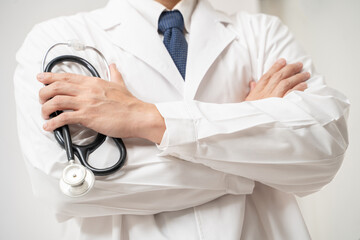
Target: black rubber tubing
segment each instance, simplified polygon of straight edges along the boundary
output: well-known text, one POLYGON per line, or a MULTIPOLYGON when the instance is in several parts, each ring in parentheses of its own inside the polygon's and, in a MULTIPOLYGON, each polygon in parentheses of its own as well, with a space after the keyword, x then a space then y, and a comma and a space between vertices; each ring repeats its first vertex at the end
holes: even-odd
MULTIPOLYGON (((82 165, 83 165, 93 172, 97 176, 102 176, 109 175, 115 172, 123 166, 125 162, 127 153, 126 148, 121 138, 112 138, 119 150, 120 154, 119 160, 112 166, 106 168, 100 169, 91 166, 88 162, 89 155, 99 147, 105 141, 106 137, 105 135, 98 133, 96 139, 92 142, 88 144, 83 146, 77 145, 72 143, 70 132, 68 125, 65 125, 54 130, 54 134, 57 141, 65 150, 69 161, 74 159, 74 154, 76 155, 82 165)), ((63 55, 55 58, 48 63, 43 72, 51 72, 54 67, 59 64, 65 62, 71 62, 79 64, 86 68, 90 72, 92 76, 100 78, 99 74, 92 64, 91 64, 86 60, 78 56, 72 55, 63 55)), ((50 119, 62 113, 62 111, 56 111, 50 115, 50 119)))

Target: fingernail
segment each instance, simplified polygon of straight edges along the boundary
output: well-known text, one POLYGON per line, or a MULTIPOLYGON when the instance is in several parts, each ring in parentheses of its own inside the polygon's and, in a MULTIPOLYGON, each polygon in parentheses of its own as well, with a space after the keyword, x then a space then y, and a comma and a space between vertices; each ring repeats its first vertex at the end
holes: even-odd
POLYGON ((46 122, 43 126, 43 129, 46 130, 47 130, 48 126, 48 124, 46 122))
POLYGON ((299 62, 296 64, 300 67, 304 66, 303 65, 301 62, 299 62))
POLYGON ((44 73, 40 73, 38 74, 37 75, 37 79, 41 81, 42 80, 44 79, 44 73))
POLYGON ((309 72, 307 72, 306 71, 305 76, 309 78, 311 76, 309 72))
POLYGON ((286 63, 285 59, 282 58, 278 60, 277 59, 277 63, 282 65, 286 63))

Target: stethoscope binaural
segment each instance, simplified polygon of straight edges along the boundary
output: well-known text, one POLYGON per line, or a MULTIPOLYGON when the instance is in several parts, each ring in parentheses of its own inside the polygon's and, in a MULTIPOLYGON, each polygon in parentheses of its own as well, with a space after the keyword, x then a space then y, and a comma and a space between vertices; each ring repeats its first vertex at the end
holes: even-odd
MULTIPOLYGON (((101 169, 96 168, 90 165, 88 162, 89 155, 102 145, 106 139, 105 135, 98 133, 94 141, 86 145, 81 146, 72 143, 70 132, 68 125, 64 125, 54 131, 55 138, 60 145, 65 149, 69 163, 69 165, 64 168, 60 182, 60 190, 66 195, 72 197, 79 197, 88 193, 94 185, 95 180, 95 176, 103 176, 112 174, 124 165, 126 157, 126 148, 121 138, 112 138, 119 150, 120 154, 119 160, 113 165, 109 167, 101 169), (74 153, 79 160, 80 164, 75 163, 74 153)), ((107 67, 108 80, 111 80, 109 66, 105 58, 101 52, 95 48, 90 46, 87 46, 75 40, 73 40, 66 43, 56 43, 47 50, 42 62, 42 72, 51 72, 54 67, 58 64, 66 62, 70 62, 79 64, 86 68, 90 72, 92 76, 100 78, 99 74, 92 64, 91 64, 86 60, 78 56, 72 55, 64 55, 56 57, 45 66, 47 56, 52 49, 58 46, 64 45, 72 48, 77 51, 83 51, 87 49, 90 49, 96 52, 102 59, 107 67)), ((62 111, 56 111, 50 115, 50 119, 62 113, 62 111)))

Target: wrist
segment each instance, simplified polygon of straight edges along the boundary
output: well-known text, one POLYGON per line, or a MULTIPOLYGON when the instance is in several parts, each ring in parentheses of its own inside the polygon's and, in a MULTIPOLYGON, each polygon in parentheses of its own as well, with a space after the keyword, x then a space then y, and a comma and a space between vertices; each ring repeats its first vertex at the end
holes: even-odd
POLYGON ((161 141, 163 136, 166 129, 166 127, 164 119, 154 104, 147 103, 143 102, 142 113, 139 117, 138 122, 137 133, 137 137, 143 138, 158 144, 160 144, 161 141))

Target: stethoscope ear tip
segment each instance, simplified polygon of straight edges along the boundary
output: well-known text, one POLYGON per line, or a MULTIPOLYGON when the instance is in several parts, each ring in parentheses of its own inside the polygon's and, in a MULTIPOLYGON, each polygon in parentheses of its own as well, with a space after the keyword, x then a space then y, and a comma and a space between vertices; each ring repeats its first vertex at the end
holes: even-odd
POLYGON ((72 163, 66 167, 63 171, 63 173, 59 183, 61 191, 66 195, 70 197, 80 197, 86 194, 91 190, 93 186, 95 181, 95 177, 92 171, 79 164, 72 163))

